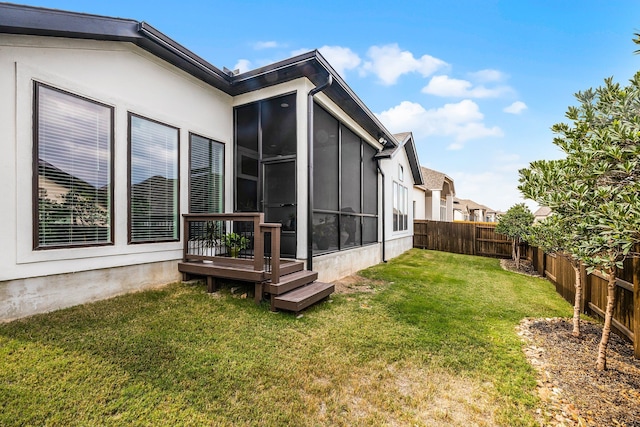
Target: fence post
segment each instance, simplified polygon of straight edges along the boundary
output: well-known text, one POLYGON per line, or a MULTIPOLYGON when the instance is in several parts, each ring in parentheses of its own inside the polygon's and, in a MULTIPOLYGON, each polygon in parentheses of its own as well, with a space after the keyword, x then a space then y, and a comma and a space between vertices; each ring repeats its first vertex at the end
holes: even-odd
POLYGON ((582 308, 582 313, 588 313, 589 305, 590 301, 591 291, 590 281, 586 271, 586 268, 582 262, 580 262, 580 277, 582 285, 582 302, 581 300, 582 308))
POLYGON ((633 269, 633 313, 634 353, 635 358, 640 358, 640 288, 640 259, 634 257, 632 261, 633 269))

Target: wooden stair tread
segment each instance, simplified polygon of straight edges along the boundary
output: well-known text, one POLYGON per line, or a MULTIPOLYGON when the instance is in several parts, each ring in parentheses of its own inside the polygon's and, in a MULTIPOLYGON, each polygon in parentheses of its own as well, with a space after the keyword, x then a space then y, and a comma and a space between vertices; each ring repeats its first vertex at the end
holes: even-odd
POLYGON ((278 296, 274 297, 273 304, 275 309, 282 309, 297 312, 302 310, 329 296, 329 295, 335 291, 335 285, 317 281, 307 285, 278 296))
POLYGON ((267 282, 265 285, 265 291, 272 294, 279 295, 301 287, 313 282, 317 279, 319 273, 307 270, 302 270, 282 276, 281 275, 279 283, 275 283, 267 282))

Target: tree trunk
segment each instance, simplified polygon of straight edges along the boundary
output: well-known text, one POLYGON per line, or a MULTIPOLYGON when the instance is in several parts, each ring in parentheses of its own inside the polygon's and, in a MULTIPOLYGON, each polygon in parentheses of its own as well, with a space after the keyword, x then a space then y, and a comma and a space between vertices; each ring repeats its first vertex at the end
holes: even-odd
POLYGON ((580 264, 572 260, 571 265, 574 271, 575 277, 575 291, 574 308, 573 323, 573 327, 572 336, 579 337, 581 333, 580 330, 580 315, 581 311, 582 291, 582 283, 580 271, 580 264))
POLYGON ((516 261, 516 239, 514 238, 512 242, 512 258, 515 263, 516 261))
POLYGON ((516 245, 516 253, 515 264, 517 269, 521 268, 520 267, 520 247, 519 240, 516 245))
POLYGON ((597 363, 597 370, 602 371, 607 369, 606 364, 606 351, 610 335, 615 299, 616 276, 617 270, 615 266, 608 271, 609 277, 607 291, 607 304, 605 314, 605 320, 603 328, 601 340, 599 345, 597 363))

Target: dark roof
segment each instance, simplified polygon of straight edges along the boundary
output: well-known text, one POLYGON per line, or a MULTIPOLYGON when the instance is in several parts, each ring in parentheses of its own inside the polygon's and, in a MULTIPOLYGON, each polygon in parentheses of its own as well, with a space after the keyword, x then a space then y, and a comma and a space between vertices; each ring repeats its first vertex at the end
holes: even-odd
POLYGON ((383 137, 397 147, 398 142, 317 50, 300 55, 257 69, 237 75, 225 73, 194 53, 146 23, 128 19, 109 17, 6 3, 0 3, 0 33, 73 38, 111 41, 130 42, 224 92, 233 96, 303 77, 307 78, 316 86, 325 83, 331 74, 334 83, 322 92, 353 118, 372 136, 377 139, 383 137))

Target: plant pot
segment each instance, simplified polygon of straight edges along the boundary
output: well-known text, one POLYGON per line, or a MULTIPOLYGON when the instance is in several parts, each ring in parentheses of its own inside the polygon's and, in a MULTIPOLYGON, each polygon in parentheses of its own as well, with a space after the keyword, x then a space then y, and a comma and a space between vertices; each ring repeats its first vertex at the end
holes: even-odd
POLYGON ((236 258, 238 257, 240 252, 240 248, 231 247, 233 248, 229 248, 229 250, 231 257, 236 258))
POLYGON ((321 238, 316 238, 315 242, 318 249, 319 250, 324 250, 328 249, 329 245, 329 238, 325 237, 319 237, 321 238))

